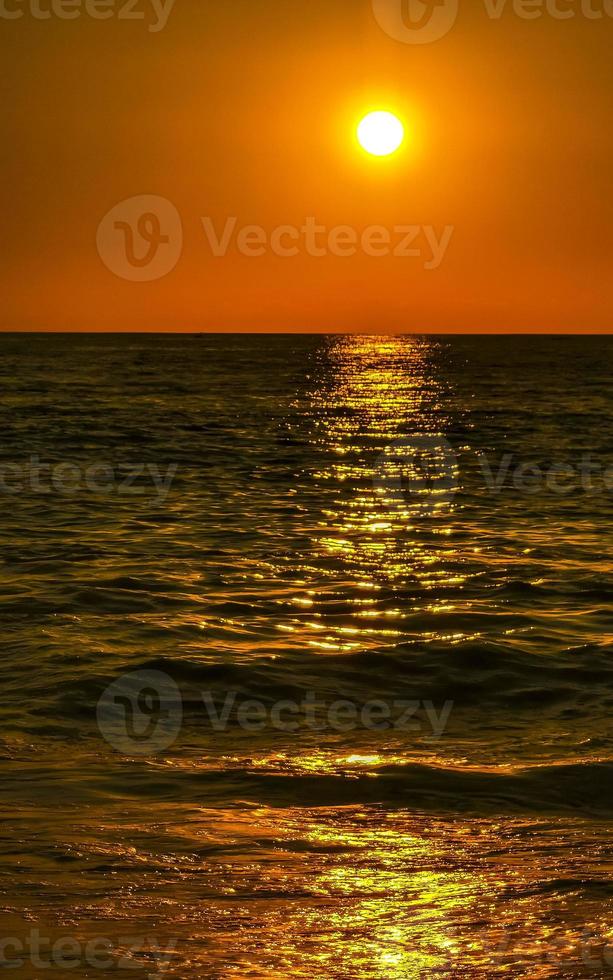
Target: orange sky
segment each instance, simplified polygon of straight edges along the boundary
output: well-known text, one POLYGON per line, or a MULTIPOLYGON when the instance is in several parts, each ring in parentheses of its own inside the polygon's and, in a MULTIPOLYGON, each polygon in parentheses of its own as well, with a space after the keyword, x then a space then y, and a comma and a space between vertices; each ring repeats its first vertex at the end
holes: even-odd
MULTIPOLYGON (((102 21, 88 15, 81 0, 76 19, 34 17, 28 0, 2 0, 3 8, 24 14, 2 22, 4 109, 2 230, 5 239, 0 330, 302 331, 435 332, 555 331, 609 332, 613 325, 611 166, 611 95, 613 16, 585 17, 579 0, 557 0, 574 17, 523 19, 508 5, 498 19, 488 16, 485 0, 466 0, 448 34, 433 43, 410 44, 391 38, 374 18, 371 0, 177 0, 161 30, 154 31, 152 0, 136 0, 144 21, 116 17, 127 0, 106 0, 114 15, 102 21), (134 282, 143 271, 126 260, 127 233, 114 223, 136 221, 139 203, 99 223, 118 203, 146 195, 164 198, 177 210, 181 223, 168 225, 168 210, 159 211, 160 231, 171 240, 156 249, 161 278, 134 282), (393 160, 370 159, 355 146, 354 125, 371 108, 391 108, 404 119, 410 138, 393 160), (252 256, 232 238, 225 255, 215 257, 202 222, 207 217, 220 235, 227 220, 264 229, 249 239, 252 256), (419 255, 369 254, 361 235, 372 225, 379 250, 397 248, 410 229, 419 255), (301 228, 309 217, 322 227, 316 255, 301 228), (281 247, 298 249, 297 255, 278 254, 269 237, 281 226, 281 247), (435 258, 430 241, 447 244, 435 258)), ((148 246, 135 236, 134 254, 142 258, 148 246)), ((603 0, 590 0, 593 9, 603 10, 603 0)), ((45 10, 53 0, 35 0, 45 10)))

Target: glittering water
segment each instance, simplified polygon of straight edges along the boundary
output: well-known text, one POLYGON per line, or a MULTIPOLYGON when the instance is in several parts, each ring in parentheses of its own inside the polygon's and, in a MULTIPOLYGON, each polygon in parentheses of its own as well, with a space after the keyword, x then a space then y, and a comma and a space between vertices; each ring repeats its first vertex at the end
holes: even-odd
POLYGON ((612 342, 604 338, 5 337, 0 341, 2 543, 0 917, 0 959, 10 975, 42 975, 30 948, 32 928, 49 940, 42 953, 60 975, 251 978, 566 977, 613 975, 613 940, 610 825, 613 814, 611 502, 613 495, 612 342), (77 946, 72 967, 49 949, 67 937, 77 946), (109 963, 93 955, 93 941, 108 941, 109 963))

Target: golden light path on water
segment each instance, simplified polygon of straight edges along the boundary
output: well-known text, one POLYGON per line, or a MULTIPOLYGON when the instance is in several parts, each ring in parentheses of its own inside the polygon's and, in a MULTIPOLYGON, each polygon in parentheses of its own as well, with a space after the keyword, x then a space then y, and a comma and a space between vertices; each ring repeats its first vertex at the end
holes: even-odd
MULTIPOLYGON (((510 616, 495 590, 516 579, 526 579, 526 589, 541 586, 543 570, 557 576, 560 563, 541 560, 535 575, 531 555, 547 550, 552 535, 514 500, 505 523, 500 522, 500 495, 483 492, 484 479, 471 419, 475 396, 457 364, 450 365, 448 351, 443 341, 409 337, 351 337, 326 338, 307 362, 285 423, 289 447, 297 447, 290 472, 280 469, 290 480, 287 490, 261 474, 263 499, 246 515, 263 531, 261 541, 269 547, 241 553, 225 574, 225 582, 242 589, 241 608, 225 606, 226 592, 219 593, 220 617, 215 616, 215 594, 207 596, 207 609, 198 622, 206 636, 226 642, 229 654, 285 654, 289 650, 330 654, 438 642, 454 645, 490 639, 530 640, 532 608, 517 607, 510 616), (474 480, 469 492, 466 486, 467 475, 474 480), (480 495, 473 491, 480 480, 480 495)), ((542 612, 541 624, 549 615, 551 628, 542 642, 565 648, 560 606, 542 612)), ((496 426, 496 406, 487 400, 487 386, 478 409, 497 439, 506 440, 508 435, 496 426)), ((581 611, 570 607, 568 627, 581 636, 581 611)), ((491 451, 503 454, 503 442, 491 451)))
POLYGON ((453 492, 458 484, 458 464, 446 441, 446 418, 441 406, 441 383, 434 368, 435 342, 414 338, 350 337, 333 339, 309 397, 308 411, 313 420, 312 444, 324 454, 325 466, 309 475, 326 496, 315 532, 309 571, 329 580, 328 589, 297 594, 289 601, 311 615, 299 621, 280 624, 279 629, 296 634, 299 629, 313 631, 306 644, 323 652, 353 651, 394 645, 404 641, 440 638, 456 642, 469 637, 464 631, 449 634, 433 617, 454 613, 455 604, 444 596, 446 588, 458 592, 466 578, 460 551, 452 539, 453 492), (317 609, 324 597, 340 598, 350 613, 340 625, 317 609), (413 629, 407 624, 421 613, 429 625, 413 629))
MULTIPOLYGON (((79 860, 81 900, 59 930, 45 929, 52 938, 64 935, 70 923, 83 943, 97 936, 125 936, 124 952, 130 967, 116 972, 119 977, 152 967, 151 959, 131 955, 130 936, 150 936, 169 959, 161 975, 182 978, 193 976, 284 980, 288 977, 369 980, 467 976, 480 980, 488 977, 563 978, 607 975, 613 962, 613 932, 605 889, 586 900, 579 880, 559 881, 562 853, 557 842, 560 834, 578 851, 595 845, 580 821, 443 818, 400 809, 358 806, 279 809, 245 805, 224 810, 159 803, 153 822, 145 829, 141 811, 124 806, 119 827, 112 813, 94 823, 82 818, 64 849, 67 860, 79 860), (125 882, 115 881, 110 899, 100 895, 97 866, 123 867, 125 882), (106 838, 106 846, 89 842, 106 838)), ((38 974, 26 968, 22 975, 30 980, 38 974)))

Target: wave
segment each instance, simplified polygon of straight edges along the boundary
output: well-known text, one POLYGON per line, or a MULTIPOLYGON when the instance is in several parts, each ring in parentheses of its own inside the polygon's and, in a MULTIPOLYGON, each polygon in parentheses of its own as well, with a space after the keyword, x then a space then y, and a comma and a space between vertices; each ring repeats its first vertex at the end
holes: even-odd
MULTIPOLYGON (((510 772, 500 770, 435 766, 416 763, 384 767, 368 773, 281 773, 252 768, 243 763, 235 768, 213 769, 184 768, 174 769, 132 764, 129 778, 129 794, 140 798, 148 796, 157 801, 188 802, 214 807, 245 803, 276 808, 320 808, 352 806, 375 806, 448 816, 454 814, 478 817, 571 815, 599 820, 613 816, 613 761, 531 767, 510 772)), ((103 779, 104 794, 113 794, 113 783, 119 797, 127 790, 126 774, 123 768, 117 772, 115 781, 108 772, 103 779)))
POLYGON ((201 710, 203 691, 221 701, 230 691, 243 698, 256 698, 267 704, 284 699, 300 699, 309 691, 332 700, 342 697, 362 702, 378 699, 404 698, 454 703, 454 710, 530 713, 542 707, 588 716, 590 712, 608 711, 613 701, 613 649, 610 644, 574 647, 561 654, 536 655, 518 647, 496 643, 473 642, 451 647, 442 643, 408 645, 329 656, 288 651, 283 657, 262 656, 232 661, 224 654, 204 658, 164 655, 149 657, 56 656, 44 671, 27 670, 27 660, 22 660, 17 669, 3 671, 5 706, 29 696, 28 712, 61 719, 95 716, 96 703, 106 688, 126 674, 155 671, 166 675, 179 686, 185 713, 201 710))

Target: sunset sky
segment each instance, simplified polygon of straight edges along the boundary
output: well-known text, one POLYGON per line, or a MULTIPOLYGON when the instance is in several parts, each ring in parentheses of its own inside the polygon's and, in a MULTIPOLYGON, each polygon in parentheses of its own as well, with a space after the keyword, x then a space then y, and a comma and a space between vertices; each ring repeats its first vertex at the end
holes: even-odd
MULTIPOLYGON (((150 0, 137 0, 145 20, 121 20, 115 15, 100 21, 84 12, 70 20, 33 16, 30 0, 4 0, 4 9, 23 10, 23 16, 3 20, 3 195, 2 330, 487 332, 506 331, 610 331, 613 325, 611 166, 613 143, 611 116, 613 17, 585 17, 579 1, 560 0, 560 7, 577 15, 562 20, 545 11, 537 20, 517 16, 510 3, 497 20, 482 0, 461 3, 455 24, 442 39, 417 45, 392 38, 376 20, 370 0, 177 0, 161 30, 147 29, 158 21, 150 0), (167 199, 180 215, 182 240, 163 247, 177 250, 173 267, 163 277, 139 283, 110 269, 100 222, 120 202, 147 195, 167 199), (407 141, 393 157, 377 160, 359 149, 354 132, 361 118, 372 109, 389 109, 404 121, 407 141), (248 246, 262 255, 242 254, 234 236, 224 256, 215 256, 202 219, 221 236, 226 222, 264 228, 267 244, 248 246), (268 237, 280 226, 301 229, 309 217, 329 231, 343 225, 333 250, 324 234, 322 256, 286 229, 283 244, 299 254, 277 254, 268 237), (370 225, 379 227, 379 248, 399 245, 403 235, 394 229, 416 226, 415 255, 372 254, 364 250, 362 234, 370 225), (436 265, 427 236, 447 244, 436 265)), ((602 0, 591 0, 591 9, 603 11, 602 0)))

